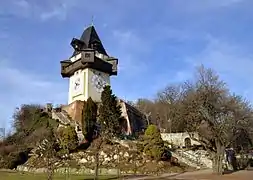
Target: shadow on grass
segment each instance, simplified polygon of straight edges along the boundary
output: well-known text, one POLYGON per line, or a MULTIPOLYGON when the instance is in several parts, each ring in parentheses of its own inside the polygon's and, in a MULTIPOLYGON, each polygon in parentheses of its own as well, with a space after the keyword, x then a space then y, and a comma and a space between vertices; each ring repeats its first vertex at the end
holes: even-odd
POLYGON ((240 171, 241 170, 224 170, 223 175, 230 174, 240 171))

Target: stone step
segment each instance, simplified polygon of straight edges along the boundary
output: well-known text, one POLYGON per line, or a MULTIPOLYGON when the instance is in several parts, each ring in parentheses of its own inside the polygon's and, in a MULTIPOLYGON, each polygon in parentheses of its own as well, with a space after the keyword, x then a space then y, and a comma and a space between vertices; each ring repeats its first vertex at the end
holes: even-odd
POLYGON ((198 169, 208 168, 203 162, 198 159, 198 156, 197 156, 193 154, 188 154, 182 151, 177 151, 173 153, 175 154, 174 155, 176 158, 176 155, 179 160, 180 161, 190 166, 194 167, 198 169))

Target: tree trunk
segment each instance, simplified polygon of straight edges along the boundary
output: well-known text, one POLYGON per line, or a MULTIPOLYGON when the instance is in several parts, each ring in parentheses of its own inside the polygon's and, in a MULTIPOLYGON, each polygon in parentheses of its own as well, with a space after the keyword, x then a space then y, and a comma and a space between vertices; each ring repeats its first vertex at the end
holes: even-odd
POLYGON ((48 169, 48 175, 47 180, 52 180, 53 178, 53 174, 51 169, 48 169))
POLYGON ((117 156, 118 160, 117 158, 118 163, 117 161, 118 167, 117 171, 118 179, 120 179, 120 149, 118 148, 120 148, 118 144, 117 147, 117 152, 118 158, 117 156))
POLYGON ((224 152, 225 148, 220 142, 216 141, 216 145, 217 151, 215 152, 213 152, 212 157, 213 168, 211 169, 213 169, 213 173, 214 173, 218 175, 222 175, 223 173, 223 166, 224 152))
POLYGON ((95 159, 96 166, 95 167, 95 175, 94 180, 98 180, 98 178, 99 172, 98 174, 99 168, 99 152, 96 152, 95 159))
POLYGON ((52 164, 49 158, 48 157, 48 162, 47 166, 48 164, 47 171, 47 180, 52 180, 53 178, 53 171, 52 164))
POLYGON ((101 146, 103 142, 102 138, 97 141, 99 141, 97 145, 95 156, 95 173, 94 180, 98 180, 99 172, 99 154, 101 146))

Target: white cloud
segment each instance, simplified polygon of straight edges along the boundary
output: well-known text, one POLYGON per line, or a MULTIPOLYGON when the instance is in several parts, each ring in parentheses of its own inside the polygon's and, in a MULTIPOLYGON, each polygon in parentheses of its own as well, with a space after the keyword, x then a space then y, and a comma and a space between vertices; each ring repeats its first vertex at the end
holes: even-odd
MULTIPOLYGON (((127 1, 117 1, 95 0, 91 1, 85 0, 45 0, 41 1, 37 0, 10 0, 6 1, 2 0, 0 3, 0 15, 12 15, 20 17, 33 18, 38 18, 44 21, 52 19, 63 20, 67 18, 69 14, 77 12, 79 16, 84 14, 79 12, 84 12, 88 14, 93 14, 100 16, 104 16, 106 13, 107 21, 113 20, 114 21, 121 21, 123 16, 124 17, 128 16, 129 12, 137 10, 147 6, 143 6, 143 3, 149 5, 148 8, 154 5, 143 0, 137 3, 133 0, 127 1)), ((170 10, 167 12, 176 11, 181 13, 185 13, 189 12, 191 13, 208 12, 210 10, 237 5, 244 2, 250 2, 250 0, 222 0, 218 1, 212 0, 172 0, 163 2, 163 7, 167 6, 170 10)))
POLYGON ((19 7, 24 9, 28 9, 31 8, 30 5, 27 0, 19 0, 17 1, 13 1, 13 4, 19 7))
POLYGON ((245 95, 249 100, 253 101, 253 95, 248 93, 253 91, 253 80, 251 77, 253 74, 253 54, 248 52, 245 48, 240 46, 240 45, 229 42, 209 36, 208 40, 208 44, 202 52, 195 56, 186 58, 190 66, 190 68, 185 71, 193 72, 194 68, 198 65, 203 64, 207 67, 211 68, 220 75, 221 79, 223 79, 228 85, 232 91, 237 93, 241 95, 245 95))
POLYGON ((2 111, 0 115, 0 122, 9 125, 15 108, 20 106, 22 104, 36 103, 43 104, 49 102, 56 104, 65 104, 67 100, 67 84, 63 80, 58 82, 50 79, 45 79, 42 75, 36 74, 26 71, 21 70, 14 66, 13 66, 5 61, 0 61, 0 74, 1 78, 0 85, 1 89, 0 90, 0 105, 2 111))
POLYGON ((0 75, 2 79, 0 83, 3 88, 1 94, 8 94, 13 92, 12 97, 12 99, 16 95, 18 96, 16 100, 19 100, 27 98, 31 102, 37 103, 49 101, 60 102, 58 101, 65 102, 63 101, 68 98, 66 96, 67 92, 67 87, 63 80, 61 81, 55 81, 47 78, 47 79, 42 76, 43 75, 36 74, 21 70, 8 64, 9 63, 3 63, 2 61, 0 68, 0 75))
POLYGON ((37 18, 43 20, 43 21, 51 19, 65 20, 68 14, 76 7, 77 7, 78 3, 82 1, 78 0, 53 0, 55 1, 47 0, 41 1, 33 0, 35 1, 21 0, 10 0, 8 1, 1 1, 0 4, 0 14, 3 15, 9 15, 27 18, 37 18))
POLYGON ((113 36, 116 41, 118 42, 121 49, 124 49, 124 51, 129 51, 134 52, 138 51, 139 52, 145 52, 149 51, 151 42, 149 42, 143 39, 142 36, 137 34, 137 32, 135 32, 132 30, 114 30, 113 32, 113 36))
POLYGON ((209 66, 214 67, 218 71, 223 74, 232 74, 235 76, 244 78, 245 76, 250 74, 253 73, 253 71, 251 67, 253 66, 253 54, 248 53, 244 48, 238 45, 217 39, 210 37, 212 38, 209 38, 208 44, 204 50, 199 54, 195 57, 190 59, 189 58, 190 62, 197 64, 198 63, 204 63, 209 66))
POLYGON ((64 20, 66 17, 66 11, 64 11, 64 8, 56 8, 50 11, 44 12, 43 11, 40 15, 41 20, 45 21, 53 18, 56 18, 60 20, 64 20))
POLYGON ((41 12, 40 17, 43 21, 55 18, 59 20, 65 20, 72 9, 73 10, 78 4, 79 0, 59 0, 57 1, 56 1, 43 11, 41 12))
POLYGON ((245 97, 249 100, 253 102, 253 79, 251 78, 253 74, 253 53, 248 52, 246 48, 237 44, 220 39, 215 38, 211 36, 208 36, 204 38, 207 44, 205 46, 202 50, 194 55, 187 57, 181 59, 181 63, 186 62, 183 66, 175 70, 169 69, 165 72, 159 72, 155 75, 155 80, 151 87, 153 92, 157 92, 158 90, 163 88, 169 84, 181 82, 193 78, 196 67, 202 64, 206 67, 211 68, 216 72, 217 72, 221 79, 225 81, 228 85, 231 91, 236 93, 245 97))
POLYGON ((127 30, 121 31, 123 30, 114 30, 112 33, 114 41, 109 44, 113 44, 113 48, 114 53, 118 55, 119 61, 119 72, 124 73, 124 77, 132 77, 136 75, 138 73, 140 73, 144 71, 148 68, 147 64, 144 59, 139 58, 139 57, 148 52, 149 52, 151 45, 133 31, 127 30), (131 70, 131 73, 129 73, 129 70, 131 70))
POLYGON ((180 12, 191 13, 198 13, 207 12, 211 10, 228 7, 234 6, 247 1, 248 2, 250 2, 250 0, 222 0, 218 1, 214 0, 188 0, 190 1, 182 0, 173 0, 168 3, 172 8, 173 9, 175 9, 180 12))

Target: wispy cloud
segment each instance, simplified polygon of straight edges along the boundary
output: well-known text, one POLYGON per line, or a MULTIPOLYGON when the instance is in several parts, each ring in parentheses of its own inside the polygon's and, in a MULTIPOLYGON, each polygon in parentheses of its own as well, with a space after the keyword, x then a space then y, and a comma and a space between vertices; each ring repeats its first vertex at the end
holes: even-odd
POLYGON ((169 6, 170 6, 174 7, 171 9, 174 9, 180 12, 184 11, 186 13, 195 13, 193 14, 199 13, 208 12, 212 10, 234 6, 239 4, 242 3, 251 1, 249 0, 219 0, 221 1, 207 0, 202 1, 196 0, 192 0, 188 1, 182 0, 171 0, 173 1, 168 1, 169 6))
POLYGON ((194 68, 202 64, 215 70, 220 76, 229 86, 231 90, 242 95, 246 95, 250 100, 253 100, 253 95, 247 94, 247 92, 253 92, 253 81, 250 77, 252 76, 253 72, 252 68, 253 64, 253 54, 248 52, 246 48, 236 44, 220 39, 209 36, 208 39, 208 43, 206 47, 199 53, 195 56, 191 57, 187 57, 186 60, 189 64, 187 72, 193 72, 194 68))
POLYGON ((231 91, 236 93, 245 97, 251 101, 253 101, 253 96, 251 93, 253 90, 253 81, 251 77, 253 73, 252 66, 253 68, 253 53, 251 53, 243 46, 221 39, 208 35, 210 36, 202 36, 203 40, 205 43, 204 48, 194 54, 190 56, 182 55, 181 63, 181 67, 176 69, 170 69, 170 68, 166 71, 160 72, 154 75, 154 83, 152 83, 152 91, 157 93, 157 90, 161 89, 170 84, 181 82, 194 78, 194 72, 196 71, 196 67, 200 66, 202 63, 205 67, 212 68, 219 75, 221 79, 225 81, 228 85, 231 91))
MULTIPOLYGON (((5 61, 1 61, 0 66, 0 75, 3 79, 0 83, 1 87, 5 87, 1 89, 1 95, 6 94, 13 93, 10 91, 17 92, 12 94, 12 97, 14 100, 16 95, 17 97, 16 101, 17 100, 28 98, 30 102, 35 102, 43 100, 44 102, 47 101, 52 101, 57 102, 62 101, 64 102, 67 91, 66 86, 67 88, 67 84, 65 84, 63 80, 58 82, 59 81, 54 81, 48 78, 46 78, 42 75, 32 73, 26 70, 22 70, 16 67, 11 65, 5 61)), ((4 99, 7 96, 3 96, 4 99)))
MULTIPOLYGON (((85 0, 46 0, 42 1, 36 0, 10 0, 6 1, 0 1, 0 15, 8 15, 20 17, 31 18, 38 18, 44 21, 52 19, 60 20, 64 20, 72 13, 76 13, 83 16, 84 14, 79 12, 94 13, 99 16, 107 12, 107 19, 113 19, 119 21, 127 16, 129 11, 135 11, 139 9, 142 11, 147 11, 152 5, 160 7, 159 5, 155 5, 144 0, 140 0, 137 4, 135 0, 123 1, 115 1, 95 0, 91 1, 85 0), (109 11, 114 12, 108 14, 109 11)), ((211 10, 238 5, 246 2, 250 2, 250 0, 223 0, 219 1, 209 0, 202 1, 196 0, 191 0, 187 1, 183 0, 171 0, 161 3, 164 5, 161 7, 166 7, 170 9, 168 12, 173 11, 196 14, 206 12, 210 12, 211 10)))
POLYGON ((48 8, 41 12, 40 17, 43 21, 56 18, 56 19, 61 20, 65 20, 67 17, 69 13, 71 13, 72 10, 75 10, 75 6, 76 8, 81 1, 79 0, 56 0, 58 1, 54 1, 54 3, 49 3, 51 4, 48 8))
POLYGON ((1 15, 4 16, 2 15, 9 16, 7 15, 14 16, 28 18, 35 18, 39 19, 43 21, 50 20, 50 19, 65 20, 68 14, 77 6, 79 2, 82 2, 79 0, 57 0, 51 1, 47 0, 41 1, 33 0, 35 1, 21 0, 9 0, 8 2, 6 1, 1 1, 0 4, 1 15))
POLYGON ((114 30, 112 33, 113 41, 112 45, 115 47, 113 49, 114 53, 118 54, 120 60, 119 65, 119 70, 122 72, 127 76, 132 77, 136 75, 136 73, 140 73, 146 70, 147 66, 144 59, 139 59, 139 56, 143 54, 148 53, 151 47, 150 44, 135 32, 130 30, 114 30), (131 73, 127 72, 131 69, 131 73))
POLYGON ((251 76, 252 58, 252 53, 245 48, 252 47, 252 17, 250 8, 253 2, 249 0, 222 0, 218 1, 210 0, 173 0, 156 3, 144 0, 137 1, 133 0, 126 1, 120 0, 95 0, 91 1, 83 0, 10 0, 6 1, 0 0, 0 20, 1 24, 0 31, 5 32, 0 34, 1 41, 0 43, 1 55, 9 60, 0 64, 0 74, 2 78, 0 85, 0 99, 6 112, 2 113, 0 118, 10 117, 14 108, 20 104, 34 102, 42 103, 50 101, 57 103, 66 101, 68 86, 60 77, 58 60, 66 58, 70 55, 72 50, 69 45, 71 38, 81 33, 83 27, 89 23, 93 14, 96 18, 95 24, 99 34, 109 54, 119 58, 119 71, 118 76, 112 79, 112 87, 117 96, 133 99, 140 97, 149 97, 168 84, 183 81, 191 77, 194 71, 195 66, 202 64, 212 68, 219 73, 224 80, 231 86, 232 90, 242 94, 244 93, 253 100, 251 93, 253 89, 253 81, 247 79, 251 76), (50 65, 49 69, 38 68, 37 64, 50 65), (50 23, 54 26, 43 26, 42 22, 50 23), (66 43, 62 39, 68 39, 66 43), (37 57, 36 62, 33 57, 37 57), (55 80, 58 76, 60 80, 55 80), (35 73, 39 70, 40 74, 35 73))
POLYGON ((138 52, 143 53, 141 52, 146 52, 150 50, 150 44, 151 42, 143 38, 143 36, 142 36, 133 30, 128 30, 124 29, 126 30, 114 30, 113 32, 113 36, 115 40, 116 41, 117 41, 120 46, 121 49, 124 49, 124 51, 138 52))
POLYGON ((11 121, 11 117, 13 113, 15 108, 22 104, 37 103, 41 104, 49 102, 56 104, 66 103, 67 91, 67 84, 64 83, 64 81, 59 82, 44 78, 44 77, 37 74, 32 73, 26 70, 22 70, 8 63, 8 61, 3 61, 3 59, 0 63, 0 75, 2 79, 0 83, 1 90, 0 91, 1 107, 2 112, 0 115, 0 122, 7 124, 11 121))
POLYGON ((31 8, 31 7, 28 1, 26 0, 20 0, 16 1, 12 1, 13 3, 13 5, 15 5, 19 7, 24 9, 28 9, 31 8))

